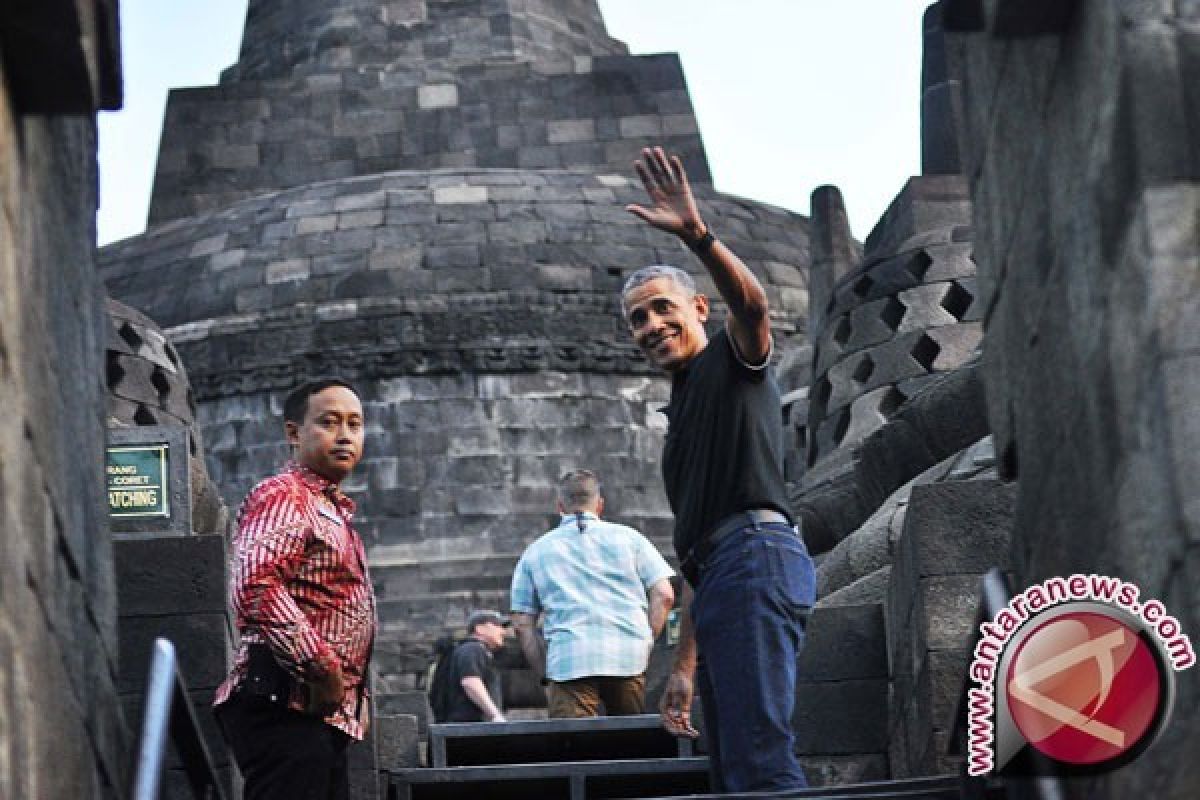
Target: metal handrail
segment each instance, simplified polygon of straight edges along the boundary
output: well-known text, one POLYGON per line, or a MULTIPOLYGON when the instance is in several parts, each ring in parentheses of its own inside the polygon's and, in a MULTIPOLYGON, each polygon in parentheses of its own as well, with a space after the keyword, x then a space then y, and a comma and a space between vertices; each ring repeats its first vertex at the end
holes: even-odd
POLYGON ((169 640, 158 637, 154 643, 151 664, 146 687, 145 702, 131 800, 159 800, 168 741, 173 743, 180 758, 194 797, 198 800, 226 800, 209 751, 199 731, 199 725, 179 669, 175 648, 169 640))
MULTIPOLYGON (((981 603, 974 630, 979 633, 981 623, 993 620, 1010 603, 1011 595, 1007 580, 1000 569, 993 567, 981 578, 981 603)), ((1030 761, 1034 774, 1029 776, 1029 787, 1035 800, 1065 800, 1066 794, 1062 783, 1052 762, 1035 749, 1030 754, 1030 761)), ((951 738, 952 742, 957 741, 962 733, 967 715, 967 696, 965 690, 960 697, 951 738)), ((982 796, 982 778, 975 794, 965 785, 963 796, 982 796)), ((1012 792, 1006 789, 1005 794, 1012 796, 1012 792)), ((974 637, 971 642, 973 651, 975 643, 974 637)))

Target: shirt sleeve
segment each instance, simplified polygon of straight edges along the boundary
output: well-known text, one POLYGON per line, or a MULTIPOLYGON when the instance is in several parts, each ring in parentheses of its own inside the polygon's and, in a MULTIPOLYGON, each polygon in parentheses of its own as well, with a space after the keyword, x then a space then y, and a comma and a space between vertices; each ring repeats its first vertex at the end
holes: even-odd
POLYGON ((487 665, 487 655, 482 645, 474 641, 468 641, 458 647, 454 654, 454 669, 453 673, 460 682, 465 677, 475 677, 484 678, 487 665))
POLYGON ((515 613, 534 614, 540 613, 541 607, 528 558, 528 550, 519 561, 513 575, 510 594, 510 610, 515 613))
POLYGON ((732 366, 740 374, 746 377, 752 382, 757 383, 761 381, 765 375, 774 352, 774 341, 772 336, 769 341, 769 349, 761 364, 751 364, 746 361, 738 350, 736 340, 728 331, 728 321, 726 326, 722 328, 719 334, 723 336, 728 345, 729 352, 732 356, 732 366))
POLYGON ((639 577, 645 587, 649 588, 663 579, 672 577, 675 573, 654 545, 643 535, 639 533, 637 537, 638 545, 638 555, 637 560, 639 577))
POLYGON ((337 656, 310 623, 287 588, 305 556, 309 527, 302 515, 299 500, 283 486, 266 488, 250 497, 241 519, 236 539, 236 556, 231 590, 233 607, 241 624, 260 633, 281 667, 304 682, 322 678, 340 665, 337 656))

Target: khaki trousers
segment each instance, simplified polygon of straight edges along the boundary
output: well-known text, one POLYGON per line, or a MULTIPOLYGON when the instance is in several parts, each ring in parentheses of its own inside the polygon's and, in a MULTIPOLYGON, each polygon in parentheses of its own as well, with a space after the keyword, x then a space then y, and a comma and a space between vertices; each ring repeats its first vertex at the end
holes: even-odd
POLYGON ((550 682, 548 692, 548 715, 552 718, 575 718, 601 716, 600 707, 604 707, 604 715, 619 716, 645 713, 645 678, 643 674, 630 677, 600 676, 587 677, 563 682, 550 682))

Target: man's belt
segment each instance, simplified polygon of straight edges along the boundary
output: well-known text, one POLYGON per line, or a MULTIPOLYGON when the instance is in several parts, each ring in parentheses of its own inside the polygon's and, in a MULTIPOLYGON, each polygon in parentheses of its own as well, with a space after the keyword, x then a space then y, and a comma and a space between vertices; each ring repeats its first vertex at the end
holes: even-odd
POLYGON ((728 536, 738 531, 767 524, 787 526, 791 530, 792 524, 788 517, 777 511, 769 509, 752 509, 735 513, 722 519, 704 536, 694 545, 681 564, 681 570, 694 588, 697 584, 702 566, 719 543, 728 536))

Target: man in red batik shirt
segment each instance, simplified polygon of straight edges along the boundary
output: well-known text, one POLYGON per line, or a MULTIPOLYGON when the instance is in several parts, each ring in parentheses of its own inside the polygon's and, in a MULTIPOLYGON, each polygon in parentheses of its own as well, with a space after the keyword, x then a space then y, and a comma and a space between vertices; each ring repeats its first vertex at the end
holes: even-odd
POLYGON ((345 381, 330 378, 306 384, 290 394, 284 402, 285 431, 293 456, 283 471, 262 481, 249 493, 238 515, 231 593, 241 641, 232 672, 216 692, 216 715, 245 780, 245 800, 341 800, 349 795, 345 748, 352 739, 363 739, 368 722, 367 667, 376 630, 375 601, 362 542, 350 524, 355 506, 338 488, 361 458, 364 435, 363 409, 356 391, 345 381))

